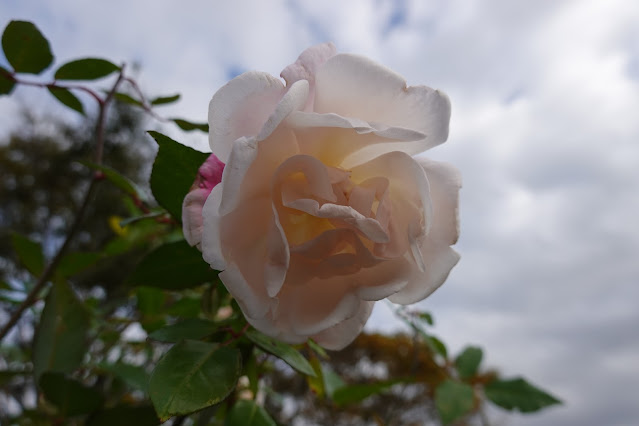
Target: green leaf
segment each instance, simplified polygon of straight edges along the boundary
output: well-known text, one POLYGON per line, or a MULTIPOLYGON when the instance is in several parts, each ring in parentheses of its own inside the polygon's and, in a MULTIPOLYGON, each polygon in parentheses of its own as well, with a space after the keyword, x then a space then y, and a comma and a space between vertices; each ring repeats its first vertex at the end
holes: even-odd
POLYGON ((82 104, 80 100, 67 89, 59 87, 48 87, 49 92, 64 105, 84 115, 84 109, 82 104))
POLYGON ((455 362, 460 378, 464 379, 468 379, 476 375, 483 356, 482 349, 478 347, 468 346, 463 351, 456 359, 455 362))
POLYGON ((424 321, 427 325, 432 326, 434 325, 434 320, 431 314, 427 312, 423 312, 418 314, 418 316, 420 320, 424 321))
POLYGON ((86 161, 80 161, 80 163, 90 168, 90 169, 102 172, 106 178, 114 185, 125 193, 143 201, 148 201, 148 197, 146 197, 144 193, 136 184, 116 170, 104 165, 100 165, 86 161))
POLYGON ((128 104, 140 107, 144 107, 143 103, 140 101, 136 99, 125 93, 118 92, 114 94, 114 98, 119 101, 128 104))
POLYGON ((426 342, 430 349, 435 353, 441 355, 444 359, 448 359, 448 354, 447 349, 444 343, 438 338, 434 336, 430 335, 426 335, 426 342))
POLYGON ((202 258, 201 254, 197 249, 191 247, 185 240, 164 244, 145 256, 128 279, 129 284, 140 286, 145 286, 173 290, 179 290, 194 287, 207 282, 213 282, 216 278, 216 274, 202 258))
POLYGON ((13 89, 15 85, 15 79, 11 76, 9 71, 2 67, 0 67, 0 95, 6 95, 10 94, 13 89))
POLYGON ((93 265, 100 259, 101 255, 100 253, 84 252, 72 252, 64 256, 61 260, 56 270, 57 274, 63 277, 69 277, 75 275, 93 265))
POLYGON ((33 275, 37 277, 41 275, 44 269, 45 260, 40 243, 33 241, 28 238, 17 233, 12 233, 11 237, 13 248, 23 266, 33 275))
POLYGON ((325 365, 322 368, 322 375, 324 387, 326 394, 329 398, 333 398, 336 391, 346 386, 346 384, 342 378, 333 370, 329 366, 325 365))
POLYGON ((53 61, 53 57, 47 40, 33 23, 25 21, 17 21, 13 20, 7 25, 2 36, 2 45, 6 59, 16 72, 34 74, 38 74, 48 67, 53 61))
POLYGON ((150 396, 157 413, 161 420, 165 421, 172 416, 192 413, 221 401, 227 397, 234 388, 241 372, 241 355, 238 349, 205 342, 187 340, 174 345, 157 364, 150 378, 149 387, 150 396))
POLYGON ((149 338, 159 341, 173 343, 185 339, 199 340, 216 332, 219 328, 219 326, 213 322, 201 319, 191 318, 178 323, 161 328, 153 332, 149 336, 149 338))
POLYGON ((180 94, 174 94, 176 95, 161 97, 157 97, 151 100, 150 103, 155 106, 160 105, 172 103, 178 101, 180 98, 180 94))
POLYGON ((443 424, 449 424, 468 414, 474 405, 474 396, 472 387, 469 384, 461 383, 448 379, 438 385, 435 392, 435 403, 443 424))
POLYGON ((561 401, 548 393, 532 385, 522 378, 516 378, 509 380, 495 380, 485 385, 484 389, 486 397, 495 404, 507 410, 517 410, 523 413, 528 413, 537 411, 554 404, 561 404, 561 401))
POLYGON ((146 316, 159 314, 163 311, 166 297, 163 291, 159 289, 150 287, 137 287, 136 293, 138 309, 146 316))
POLYGON ((231 409, 226 418, 224 425, 227 426, 276 426, 276 423, 264 408, 256 404, 255 401, 249 400, 239 400, 231 409))
POLYGON ((84 58, 65 63, 58 68, 54 76, 56 80, 93 80, 105 77, 114 72, 119 70, 121 68, 107 60, 96 58, 84 58))
POLYGON ((329 356, 325 349, 317 344, 314 340, 308 338, 307 342, 308 346, 321 358, 325 360, 329 360, 329 356))
POLYGON ((309 360, 315 374, 313 375, 306 375, 306 380, 308 385, 311 390, 317 397, 322 398, 326 395, 326 386, 325 381, 323 377, 323 369, 321 364, 318 358, 313 357, 309 360))
POLYGON ((121 362, 117 362, 113 364, 101 363, 99 367, 111 373, 126 382, 129 386, 142 391, 146 394, 148 391, 149 376, 143 366, 135 366, 121 362))
POLYGON ((86 426, 111 426, 115 425, 120 426, 156 426, 160 423, 155 413, 155 411, 151 405, 132 406, 123 404, 98 411, 87 419, 86 426))
POLYGON ((188 131, 199 130, 203 132, 208 133, 209 127, 207 123, 194 123, 183 119, 175 118, 170 118, 174 123, 184 131, 188 131))
POLYGON ((296 370, 306 375, 315 376, 315 373, 311 365, 301 353, 290 345, 276 340, 261 333, 256 330, 248 330, 245 334, 250 340, 262 349, 280 358, 296 370))
POLYGON ((55 372, 44 372, 39 381, 40 387, 46 398, 58 408, 60 414, 64 417, 68 417, 90 413, 98 409, 103 404, 103 396, 96 390, 86 386, 75 380, 65 377, 64 374, 55 372))
POLYGON ((159 150, 153 166, 150 183, 153 194, 160 205, 167 209, 175 219, 181 220, 182 204, 184 198, 193 184, 197 175, 199 167, 203 164, 210 154, 203 153, 187 147, 160 133, 152 131, 148 133, 155 139, 159 146, 159 150))
POLYGON ((369 397, 383 392, 387 390, 397 383, 401 382, 401 380, 390 380, 387 381, 369 384, 362 384, 348 385, 341 387, 334 391, 332 398, 335 403, 339 405, 345 405, 360 402, 369 397))
POLYGON ((89 326, 89 314, 77 298, 66 282, 54 282, 45 301, 45 305, 35 332, 33 354, 34 373, 37 381, 44 371, 53 371, 65 373, 70 373, 81 364, 87 348, 86 334, 89 326))
POLYGON ((19 370, 0 370, 0 388, 3 388, 6 384, 11 382, 15 377, 29 376, 33 373, 29 370, 25 369, 19 370))

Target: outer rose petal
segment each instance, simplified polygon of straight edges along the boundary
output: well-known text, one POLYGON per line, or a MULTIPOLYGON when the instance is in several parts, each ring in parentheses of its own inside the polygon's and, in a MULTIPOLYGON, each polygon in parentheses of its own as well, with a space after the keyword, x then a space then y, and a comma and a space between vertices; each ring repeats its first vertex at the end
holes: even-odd
MULTIPOLYGON (((412 155, 422 152, 444 142, 448 136, 450 113, 450 102, 447 96, 443 93, 425 86, 417 86, 407 87, 406 82, 400 75, 364 57, 345 54, 339 54, 332 57, 318 70, 316 75, 315 98, 313 111, 319 113, 333 113, 346 117, 355 117, 373 123, 382 123, 387 126, 400 127, 417 131, 426 135, 422 140, 393 145, 386 149, 399 150, 412 155)), ((374 154, 368 153, 366 157, 371 158, 374 154)))
POLYGON ((230 81, 216 92, 209 104, 209 141, 211 149, 223 162, 227 162, 234 141, 243 136, 248 137, 257 135, 287 90, 280 80, 266 73, 252 71, 242 74, 230 81))
POLYGON ((314 340, 323 347, 330 350, 341 350, 353 341, 361 331, 371 314, 374 306, 374 302, 362 301, 356 315, 344 321, 313 336, 314 340))

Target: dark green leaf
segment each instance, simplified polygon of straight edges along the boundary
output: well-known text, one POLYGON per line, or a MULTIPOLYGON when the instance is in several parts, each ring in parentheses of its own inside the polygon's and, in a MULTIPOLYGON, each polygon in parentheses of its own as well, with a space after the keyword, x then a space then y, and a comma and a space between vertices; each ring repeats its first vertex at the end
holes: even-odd
POLYGON ((184 339, 198 340, 214 333, 219 329, 219 326, 213 322, 201 319, 191 318, 175 324, 161 328, 153 332, 149 336, 150 338, 158 341, 167 342, 177 342, 184 339))
POLYGON ((94 170, 102 172, 107 179, 113 184, 127 194, 139 199, 143 201, 147 201, 147 198, 142 190, 132 181, 115 170, 107 166, 94 164, 93 162, 83 161, 80 163, 94 170))
POLYGON ((149 390, 151 399, 160 419, 164 421, 175 415, 188 414, 217 403, 226 398, 234 388, 241 372, 241 355, 238 349, 199 341, 182 341, 171 348, 158 363, 153 372, 149 384, 149 390))
POLYGON ((64 105, 84 115, 84 111, 83 106, 80 100, 67 89, 58 87, 48 87, 49 92, 64 105))
POLYGON ((59 67, 55 73, 55 79, 60 80, 93 80, 105 77, 121 68, 107 60, 96 58, 85 58, 68 62, 59 67))
POLYGON ((159 289, 150 287, 138 287, 136 290, 138 308, 145 316, 155 315, 160 313, 164 310, 165 296, 163 291, 159 289))
POLYGON ((183 297, 177 301, 167 308, 166 313, 169 315, 178 317, 183 318, 198 318, 202 310, 201 306, 201 302, 200 298, 190 297, 183 297))
POLYGON ((0 388, 4 387, 5 384, 9 383, 16 377, 27 376, 33 373, 29 370, 26 369, 22 370, 0 370, 0 388))
POLYGON ((308 338, 307 343, 312 350, 321 358, 325 360, 327 360, 330 358, 328 354, 325 349, 318 345, 314 340, 308 338))
POLYGON ((463 351, 456 359, 455 362, 460 378, 464 379, 468 379, 476 375, 483 356, 482 350, 478 347, 468 346, 463 351))
POLYGON ((276 423, 264 408, 258 405, 253 400, 239 400, 231 409, 226 418, 224 425, 227 426, 276 426, 276 423))
POLYGON ((104 363, 99 365, 99 367, 111 373, 121 379, 133 388, 143 391, 144 393, 148 393, 148 388, 149 376, 143 366, 135 366, 121 362, 117 362, 113 364, 108 364, 104 363))
POLYGON ((45 305, 35 332, 33 355, 34 372, 37 381, 42 373, 48 370, 65 373, 71 372, 80 365, 86 352, 87 344, 85 337, 89 326, 88 312, 76 297, 66 282, 54 282, 45 301, 45 305))
POLYGON ((534 412, 551 405, 557 404, 561 404, 560 400, 540 389, 532 385, 522 378, 517 378, 509 380, 495 380, 485 385, 484 390, 487 398, 498 406, 508 410, 517 410, 523 413, 527 413, 534 412))
POLYGON ((206 133, 209 131, 209 127, 207 123, 194 123, 183 119, 175 118, 170 118, 175 124, 183 130, 186 131, 199 130, 206 133))
POLYGON ((101 410, 90 417, 86 422, 86 426, 156 426, 160 423, 155 413, 155 411, 151 405, 131 406, 124 404, 101 410))
POLYGON ((13 89, 15 85, 15 81, 11 75, 9 71, 2 67, 0 67, 0 95, 5 95, 10 94, 13 89))
POLYGON ((160 105, 176 102, 180 98, 180 94, 174 94, 176 95, 161 97, 157 97, 151 100, 150 103, 155 106, 160 105))
POLYGON ((47 40, 33 23, 25 21, 11 21, 5 29, 2 38, 2 45, 6 59, 16 72, 38 74, 48 67, 53 61, 53 57, 47 40))
POLYGON ((56 273, 63 277, 70 277, 82 271, 95 264, 100 259, 101 255, 100 253, 83 252, 72 252, 64 256, 61 260, 56 270, 56 273))
POLYGON ((316 376, 313 368, 307 360, 303 357, 299 351, 290 345, 276 340, 261 333, 256 330, 250 330, 246 332, 246 336, 254 343, 264 350, 282 359, 292 367, 302 373, 311 376, 316 376))
POLYGON ((58 408, 60 414, 64 417, 68 417, 90 413, 98 409, 103 404, 103 398, 101 394, 94 389, 85 386, 79 382, 70 378, 66 378, 64 374, 55 372, 44 372, 41 377, 39 383, 42 390, 46 398, 58 408))
POLYGON ((125 93, 124 93, 119 92, 114 94, 114 98, 119 101, 128 104, 140 107, 143 107, 143 103, 140 101, 136 99, 125 93))
POLYGON ((421 312, 423 313, 419 313, 419 318, 423 321, 430 326, 433 326, 434 324, 434 320, 431 314, 427 312, 421 312))
POLYGON ((183 240, 166 244, 157 248, 146 256, 138 265, 128 280, 129 283, 138 286, 145 286, 173 290, 179 290, 193 287, 216 280, 216 274, 202 258, 201 253, 195 248, 189 246, 187 242, 183 240))
POLYGON ((40 243, 31 240, 17 233, 12 233, 12 245, 20 261, 31 274, 37 277, 41 275, 44 269, 44 257, 40 243))
POLYGON ((469 384, 461 383, 448 379, 437 386, 435 393, 435 403, 443 424, 449 424, 468 414, 473 407, 474 403, 474 396, 472 387, 469 384))
POLYGON ((391 380, 387 381, 369 384, 364 384, 346 385, 335 390, 332 396, 334 402, 339 405, 345 405, 360 402, 369 397, 384 392, 394 385, 400 382, 399 380, 391 380))
POLYGON ((426 338, 426 342, 430 349, 435 353, 441 355, 445 359, 449 358, 448 357, 447 349, 444 343, 438 338, 429 334, 426 338))
POLYGON ((193 185, 199 168, 210 155, 185 146, 164 135, 157 132, 149 132, 159 145, 159 150, 154 163, 150 181, 152 192, 159 204, 168 210, 176 219, 181 220, 182 208, 182 203, 191 186, 193 185))

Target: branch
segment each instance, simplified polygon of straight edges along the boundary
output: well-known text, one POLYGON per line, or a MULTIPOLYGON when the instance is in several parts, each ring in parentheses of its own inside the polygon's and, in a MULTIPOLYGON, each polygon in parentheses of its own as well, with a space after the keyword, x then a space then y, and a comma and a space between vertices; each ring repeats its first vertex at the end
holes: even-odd
MULTIPOLYGON (((37 301, 38 295, 45 286, 47 284, 80 228, 90 202, 97 183, 104 178, 101 172, 95 173, 85 194, 79 209, 64 242, 44 271, 33 288, 29 293, 25 299, 0 331, 0 343, 4 338, 20 319, 25 311, 29 308, 37 301)), ((99 104, 99 112, 96 131, 95 164, 102 164, 105 130, 106 112, 111 101, 119 85, 123 81, 124 64, 121 68, 118 78, 105 98, 103 99, 89 89, 84 90, 90 93, 93 93, 99 104)), ((35 84, 31 84, 41 87, 47 87, 47 85, 35 84)))

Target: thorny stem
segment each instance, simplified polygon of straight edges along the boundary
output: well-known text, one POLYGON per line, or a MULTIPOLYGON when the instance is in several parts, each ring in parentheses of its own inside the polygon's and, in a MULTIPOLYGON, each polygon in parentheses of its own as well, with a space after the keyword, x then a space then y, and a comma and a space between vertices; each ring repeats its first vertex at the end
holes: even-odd
MULTIPOLYGON (((41 291, 47 284, 80 228, 98 182, 104 178, 102 172, 96 172, 93 176, 65 240, 34 286, 25 299, 3 327, 0 331, 0 340, 1 342, 4 338, 20 319, 25 311, 37 301, 38 296, 41 291)), ((90 89, 80 86, 68 86, 68 88, 74 88, 85 91, 91 95, 97 100, 99 107, 98 121, 96 127, 95 163, 99 165, 102 163, 105 133, 106 112, 110 103, 111 102, 118 87, 124 78, 124 70, 125 66, 122 65, 117 79, 103 100, 99 95, 90 89)), ((29 82, 14 80, 19 83, 40 87, 58 87, 54 83, 48 84, 29 82)))

